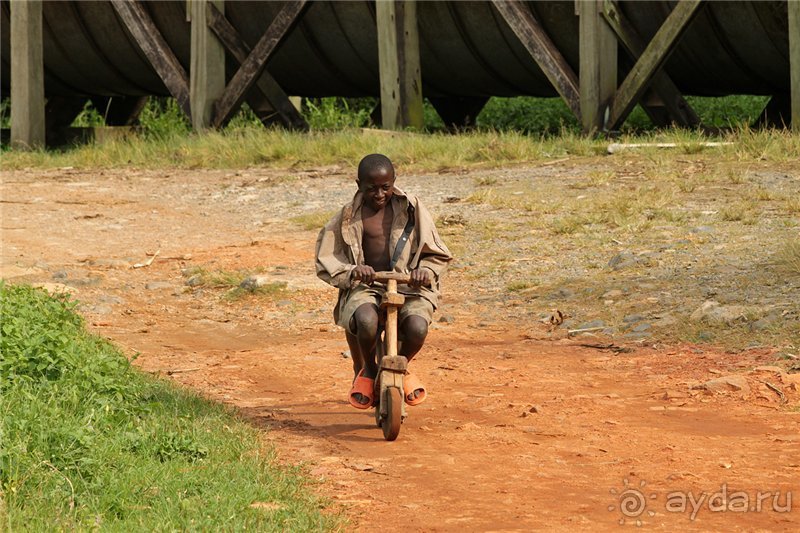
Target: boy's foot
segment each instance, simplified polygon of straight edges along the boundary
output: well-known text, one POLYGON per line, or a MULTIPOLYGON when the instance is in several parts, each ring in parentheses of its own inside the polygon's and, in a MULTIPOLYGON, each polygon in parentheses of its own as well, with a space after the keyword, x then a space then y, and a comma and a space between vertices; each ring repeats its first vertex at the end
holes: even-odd
POLYGON ((403 381, 404 395, 406 404, 413 406, 419 405, 425 401, 427 397, 425 387, 419 379, 413 374, 407 372, 403 381))
POLYGON ((372 406, 374 397, 374 379, 365 377, 363 368, 356 377, 350 392, 349 399, 349 403, 354 407, 358 409, 367 409, 372 406))

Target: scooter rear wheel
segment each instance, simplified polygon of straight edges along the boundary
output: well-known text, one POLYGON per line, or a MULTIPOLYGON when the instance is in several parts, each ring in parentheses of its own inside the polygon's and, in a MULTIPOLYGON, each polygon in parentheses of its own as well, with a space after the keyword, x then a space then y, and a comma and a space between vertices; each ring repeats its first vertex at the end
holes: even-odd
POLYGON ((385 398, 386 404, 386 411, 387 415, 385 420, 381 424, 385 440, 390 441, 394 441, 399 434, 402 421, 402 397, 400 392, 395 386, 387 389, 387 393, 385 398))

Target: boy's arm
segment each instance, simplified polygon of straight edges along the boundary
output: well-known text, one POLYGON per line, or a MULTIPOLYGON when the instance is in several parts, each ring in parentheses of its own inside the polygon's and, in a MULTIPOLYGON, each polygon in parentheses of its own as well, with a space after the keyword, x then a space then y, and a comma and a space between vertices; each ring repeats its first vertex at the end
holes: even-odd
POLYGON ((356 266, 350 262, 347 246, 342 237, 341 226, 342 217, 340 212, 320 231, 316 242, 315 263, 317 276, 327 283, 341 289, 349 289, 351 272, 356 266))

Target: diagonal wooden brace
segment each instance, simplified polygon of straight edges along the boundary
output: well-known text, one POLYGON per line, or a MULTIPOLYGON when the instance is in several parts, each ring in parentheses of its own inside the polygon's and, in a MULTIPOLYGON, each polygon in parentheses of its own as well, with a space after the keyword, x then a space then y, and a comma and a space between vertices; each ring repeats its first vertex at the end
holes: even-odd
MULTIPOLYGON (((288 96, 270 74, 265 69, 254 84, 263 93, 270 105, 275 111, 285 127, 303 131, 308 130, 308 124, 291 102, 288 96)), ((238 32, 213 3, 207 5, 207 13, 208 25, 228 52, 241 64, 245 62, 251 52, 250 48, 238 32)))
POLYGON ((269 26, 264 34, 241 65, 237 72, 228 84, 222 96, 216 103, 212 126, 219 128, 227 124, 242 103, 246 94, 256 82, 261 75, 269 59, 292 28, 296 24, 307 4, 307 0, 292 0, 287 2, 269 26))
POLYGON ((157 73, 170 93, 177 101, 181 108, 187 116, 191 117, 189 85, 189 79, 185 70, 139 0, 111 0, 112 5, 120 18, 136 41, 141 50, 157 73))
POLYGON ((703 0, 682 0, 676 4, 672 11, 642 53, 616 92, 615 96, 610 108, 609 119, 606 124, 607 129, 616 129, 625 119, 637 103, 642 95, 648 87, 654 76, 669 57, 680 37, 688 27, 701 5, 703 0))
MULTIPOLYGON (((696 126, 700 121, 698 116, 684 98, 675 84, 662 69, 653 75, 652 87, 661 98, 672 122, 682 126, 689 127, 696 126)), ((632 59, 637 62, 647 46, 633 25, 621 11, 614 1, 606 1, 604 5, 603 16, 609 26, 615 33, 619 41, 632 59)))
POLYGON ((575 116, 580 119, 581 115, 578 78, 555 45, 527 7, 520 0, 493 0, 494 6, 564 100, 575 116))

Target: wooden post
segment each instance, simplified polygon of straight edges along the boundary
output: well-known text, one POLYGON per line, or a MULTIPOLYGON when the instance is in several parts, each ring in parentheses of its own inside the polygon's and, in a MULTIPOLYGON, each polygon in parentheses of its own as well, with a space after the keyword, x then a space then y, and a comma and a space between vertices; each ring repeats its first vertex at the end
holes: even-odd
POLYGON ((213 4, 220 12, 224 14, 224 0, 190 0, 189 11, 191 26, 191 60, 189 89, 192 124, 195 131, 202 131, 209 128, 211 124, 214 102, 223 94, 225 87, 225 50, 207 24, 207 4, 213 4))
POLYGON ((112 5, 118 15, 170 93, 177 101, 181 108, 187 116, 191 118, 191 108, 189 98, 189 82, 188 75, 149 15, 143 3, 139 0, 111 0, 112 5))
POLYGON ((579 17, 579 76, 580 98, 580 117, 583 128, 586 133, 607 129, 606 121, 609 105, 616 91, 618 50, 617 42, 613 31, 603 19, 603 0, 577 0, 577 9, 579 17))
MULTIPOLYGON (((264 69, 256 79, 255 87, 259 91, 251 90, 248 94, 247 99, 252 110, 264 121, 264 117, 277 115, 278 120, 287 128, 303 131, 309 130, 308 125, 300 113, 299 106, 295 106, 272 76, 264 69)), ((240 65, 246 62, 252 51, 237 31, 224 16, 213 4, 208 3, 206 16, 209 28, 216 36, 219 41, 240 65)))
MULTIPOLYGON (((386 308, 385 336, 386 352, 385 356, 394 357, 398 355, 397 348, 398 326, 398 306, 391 305, 386 308)), ((387 283, 387 294, 397 294, 397 280, 390 279, 387 283)))
POLYGON ((376 18, 378 41, 382 127, 389 129, 422 128, 424 124, 423 111, 423 102, 417 21, 417 5, 415 0, 376 0, 376 18))
POLYGON ((791 108, 791 116, 792 130, 796 133, 800 133, 800 0, 792 0, 788 2, 788 18, 790 66, 791 108))
POLYGON ((222 95, 214 105, 214 112, 212 123, 214 127, 220 128, 227 124, 244 100, 248 91, 260 78, 269 59, 297 23, 308 4, 306 0, 289 0, 283 7, 272 21, 264 34, 253 48, 225 89, 222 95))
MULTIPOLYGON (((684 127, 693 127, 700 123, 699 118, 667 74, 663 70, 653 75, 652 88, 661 99, 666 117, 651 106, 643 103, 644 109, 657 125, 659 121, 666 125, 672 122, 684 127)), ((646 44, 638 33, 633 25, 623 14, 611 0, 605 2, 603 15, 605 20, 613 31, 628 54, 634 61, 638 60, 646 48, 646 44)))
POLYGON ((607 122, 608 127, 613 129, 623 122, 648 87, 653 77, 670 55, 679 39, 697 12, 703 0, 682 0, 676 4, 672 11, 652 39, 620 86, 611 105, 610 116, 607 122))
POLYGON ((45 143, 45 113, 42 18, 42 2, 38 0, 15 0, 10 3, 11 81, 11 146, 17 149, 32 149, 43 147, 45 143))
POLYGON ((543 72, 576 117, 580 119, 580 100, 578 84, 578 78, 563 56, 528 8, 519 0, 493 0, 493 4, 514 33, 543 72))

